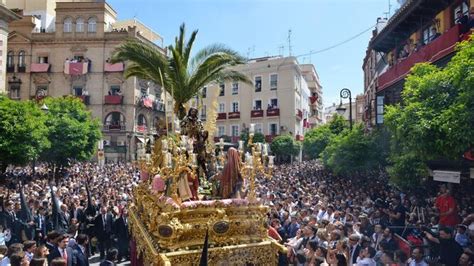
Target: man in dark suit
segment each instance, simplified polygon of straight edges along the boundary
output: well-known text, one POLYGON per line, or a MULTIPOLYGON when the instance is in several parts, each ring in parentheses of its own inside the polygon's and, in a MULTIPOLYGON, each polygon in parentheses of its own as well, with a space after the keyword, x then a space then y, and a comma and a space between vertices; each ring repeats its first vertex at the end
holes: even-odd
POLYGON ((11 235, 11 240, 6 243, 7 245, 8 246, 14 243, 20 243, 21 241, 20 236, 20 232, 18 231, 19 225, 17 222, 18 220, 16 216, 16 214, 14 210, 14 203, 11 201, 7 201, 5 204, 5 210, 3 214, 3 218, 4 228, 9 229, 10 229, 11 235))
POLYGON ((56 247, 56 240, 59 236, 60 234, 55 231, 52 231, 48 233, 46 239, 46 244, 45 244, 48 249, 49 254, 51 254, 56 247))
POLYGON ((350 256, 350 265, 355 264, 357 263, 357 259, 360 253, 361 248, 360 241, 360 236, 356 234, 353 234, 349 236, 349 240, 350 256))
POLYGON ((128 226, 128 213, 127 209, 124 208, 120 217, 115 221, 114 225, 115 233, 117 238, 119 255, 118 254, 118 259, 119 263, 124 257, 127 261, 129 258, 129 244, 130 238, 128 226))
POLYGON ((89 239, 87 235, 85 234, 79 234, 76 238, 76 244, 71 248, 73 248, 73 252, 76 260, 76 265, 74 266, 89 266, 88 255, 88 249, 89 239))
POLYGON ((111 238, 113 231, 113 218, 111 213, 107 211, 107 207, 101 206, 100 213, 95 219, 94 227, 96 232, 96 236, 98 240, 98 244, 100 252, 100 259, 105 259, 105 251, 111 247, 111 238))
POLYGON ((44 243, 47 233, 47 226, 46 213, 46 209, 42 206, 40 206, 38 210, 37 216, 36 214, 34 218, 36 226, 36 239, 37 243, 44 243))
POLYGON ((61 234, 57 239, 57 243, 55 247, 52 251, 48 256, 48 261, 50 262, 54 259, 59 257, 65 260, 67 264, 67 266, 72 266, 76 264, 76 260, 74 256, 72 248, 68 247, 69 237, 67 234, 61 234))

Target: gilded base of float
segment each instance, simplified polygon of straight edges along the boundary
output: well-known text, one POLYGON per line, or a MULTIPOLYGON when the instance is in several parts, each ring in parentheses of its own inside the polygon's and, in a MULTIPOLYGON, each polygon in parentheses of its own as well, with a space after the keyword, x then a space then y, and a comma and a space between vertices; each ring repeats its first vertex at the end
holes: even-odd
POLYGON ((248 263, 255 265, 278 265, 278 252, 286 252, 286 248, 268 237, 267 230, 264 225, 267 219, 268 208, 256 202, 252 203, 245 200, 199 201, 180 204, 174 204, 167 199, 150 193, 148 189, 139 186, 136 190, 134 204, 129 208, 130 226, 136 245, 137 252, 143 259, 145 265, 198 265, 201 255, 206 233, 207 231, 209 235, 208 265, 244 265, 248 263))

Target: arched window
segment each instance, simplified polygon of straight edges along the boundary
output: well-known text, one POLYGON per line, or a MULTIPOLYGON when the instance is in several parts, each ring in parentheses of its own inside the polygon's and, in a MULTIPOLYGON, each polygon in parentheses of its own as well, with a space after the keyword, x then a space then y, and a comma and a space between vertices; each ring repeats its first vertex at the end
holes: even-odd
POLYGON ((7 67, 13 67, 14 65, 14 55, 13 51, 9 51, 7 55, 7 67))
POLYGON ((97 23, 96 18, 89 18, 88 23, 88 32, 96 32, 97 23))
POLYGON ((124 115, 119 112, 110 112, 106 117, 105 122, 104 124, 106 129, 111 130, 125 130, 125 119, 124 115))
POLYGON ((71 18, 67 18, 64 20, 63 31, 64 32, 68 33, 72 32, 72 20, 71 18))
POLYGON ((145 116, 142 114, 141 113, 138 117, 138 125, 141 126, 147 126, 147 124, 145 116))
POLYGON ((84 19, 82 18, 77 18, 76 21, 76 32, 84 32, 84 19))
POLYGON ((25 51, 21 50, 18 55, 18 66, 21 67, 25 67, 26 63, 25 58, 25 51))

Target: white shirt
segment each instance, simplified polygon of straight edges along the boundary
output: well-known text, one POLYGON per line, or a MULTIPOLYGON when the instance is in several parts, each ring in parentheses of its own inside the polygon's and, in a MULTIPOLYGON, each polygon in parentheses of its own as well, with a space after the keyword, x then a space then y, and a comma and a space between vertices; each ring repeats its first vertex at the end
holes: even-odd
POLYGON ((360 266, 376 266, 376 262, 372 258, 368 258, 360 259, 360 257, 357 258, 357 264, 355 265, 360 266))
POLYGON ((408 265, 411 266, 428 266, 428 265, 423 259, 422 261, 418 263, 413 259, 412 258, 408 265))

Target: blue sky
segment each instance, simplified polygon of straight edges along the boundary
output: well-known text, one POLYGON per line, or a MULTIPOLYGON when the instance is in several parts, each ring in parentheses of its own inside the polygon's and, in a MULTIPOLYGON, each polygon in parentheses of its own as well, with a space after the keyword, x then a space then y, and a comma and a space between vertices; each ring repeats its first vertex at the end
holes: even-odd
MULTIPOLYGON (((195 43, 197 49, 212 43, 224 43, 246 56, 259 57, 270 55, 278 55, 282 51, 279 47, 284 46, 283 55, 288 55, 288 29, 292 31, 291 39, 292 55, 300 55, 326 48, 354 36, 375 24, 377 17, 383 17, 388 10, 388 0, 107 0, 116 11, 120 20, 135 17, 164 37, 165 46, 171 44, 178 31, 180 23, 185 22, 188 30, 199 29, 198 37, 195 43)), ((314 63, 323 87, 324 106, 339 102, 339 89, 346 87, 352 90, 353 95, 363 92, 363 79, 362 62, 371 32, 370 30, 352 41, 323 53, 299 57, 299 63, 314 63)), ((391 0, 392 4, 392 14, 397 5, 395 0, 391 0)))

